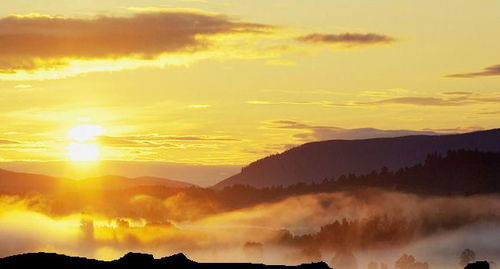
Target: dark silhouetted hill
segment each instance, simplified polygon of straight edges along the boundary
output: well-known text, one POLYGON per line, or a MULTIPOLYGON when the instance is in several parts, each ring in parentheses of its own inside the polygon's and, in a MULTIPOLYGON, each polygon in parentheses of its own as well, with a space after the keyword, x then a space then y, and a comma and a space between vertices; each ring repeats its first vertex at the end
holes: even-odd
POLYGON ((48 253, 31 253, 12 256, 0 259, 0 268, 32 268, 36 265, 36 268, 142 268, 146 269, 151 268, 199 269, 328 269, 330 268, 326 263, 322 262, 293 266, 271 265, 244 263, 198 263, 191 260, 181 253, 171 256, 155 260, 151 254, 129 253, 117 260, 107 262, 91 259, 48 253))
POLYGON ((465 269, 490 269, 489 263, 486 261, 476 261, 478 262, 471 263, 465 266, 465 269))
POLYGON ((200 199, 225 206, 227 210, 246 207, 261 203, 277 201, 298 195, 341 192, 347 191, 352 194, 357 193, 363 197, 362 191, 368 189, 381 191, 412 193, 420 195, 447 196, 463 196, 500 193, 500 152, 487 152, 458 150, 448 152, 444 154, 429 154, 422 163, 392 171, 385 167, 363 174, 356 175, 350 174, 326 178, 310 183, 298 183, 286 186, 276 186, 259 188, 247 185, 232 185, 219 190, 193 188, 185 189, 186 196, 200 199))
POLYGON ((238 184, 259 187, 265 187, 281 185, 286 186, 300 182, 309 182, 320 181, 325 178, 337 177, 344 174, 360 174, 386 167, 392 170, 396 170, 406 166, 414 165, 425 160, 426 156, 432 153, 445 153, 450 150, 462 149, 489 152, 500 151, 500 129, 481 131, 463 134, 447 135, 420 135, 389 138, 379 138, 359 140, 336 140, 308 143, 286 151, 280 154, 270 156, 259 160, 243 168, 240 173, 230 177, 213 186, 219 188, 238 184))

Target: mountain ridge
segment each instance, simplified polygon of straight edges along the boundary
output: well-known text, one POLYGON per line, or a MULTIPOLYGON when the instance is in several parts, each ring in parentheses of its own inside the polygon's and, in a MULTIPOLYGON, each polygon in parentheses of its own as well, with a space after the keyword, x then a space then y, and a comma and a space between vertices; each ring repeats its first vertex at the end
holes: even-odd
POLYGON ((63 268, 70 266, 73 268, 88 268, 92 265, 92 268, 127 268, 131 267, 144 268, 173 268, 196 269, 242 268, 247 269, 332 269, 324 262, 320 262, 296 265, 297 266, 272 265, 245 263, 199 263, 191 260, 181 253, 156 259, 151 254, 135 253, 130 252, 118 259, 110 261, 104 261, 80 257, 76 257, 53 253, 37 252, 39 253, 30 253, 14 255, 0 259, 0 266, 3 268, 18 268, 21 266, 29 266, 36 265, 40 267, 63 268))
POLYGON ((460 149, 486 151, 500 151, 500 128, 488 130, 459 134, 429 135, 415 135, 396 137, 391 137, 349 140, 342 139, 310 142, 271 156, 266 157, 251 163, 247 166, 242 168, 241 172, 217 183, 212 187, 217 188, 240 184, 258 187, 267 187, 281 185, 285 186, 301 182, 313 182, 328 178, 337 177, 343 174, 356 174, 365 173, 385 167, 395 170, 407 166, 416 164, 424 160, 429 153, 444 153, 449 150, 456 150, 460 149))
POLYGON ((4 169, 0 169, 0 190, 3 192, 11 192, 15 193, 36 191, 34 192, 49 192, 54 190, 61 186, 65 186, 92 189, 115 190, 123 189, 142 186, 162 186, 172 188, 184 188, 193 187, 197 185, 181 181, 163 178, 146 176, 131 178, 122 176, 112 175, 80 179, 63 178, 33 173, 17 172, 4 169))

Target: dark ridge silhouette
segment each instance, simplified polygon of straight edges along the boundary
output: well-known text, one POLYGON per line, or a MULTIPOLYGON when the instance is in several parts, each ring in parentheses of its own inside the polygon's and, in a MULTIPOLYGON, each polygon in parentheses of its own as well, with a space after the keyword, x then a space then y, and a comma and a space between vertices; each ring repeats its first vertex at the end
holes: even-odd
POLYGON ((465 266, 465 269, 490 269, 489 263, 486 261, 476 261, 478 262, 471 263, 465 266))
POLYGON ((25 266, 32 266, 36 265, 39 268, 146 268, 164 268, 187 269, 331 269, 326 263, 322 262, 313 263, 294 266, 255 264, 249 263, 199 263, 191 260, 181 253, 159 259, 155 259, 152 254, 133 253, 129 253, 119 259, 111 261, 102 261, 78 257, 74 257, 52 253, 31 253, 12 256, 0 259, 0 268, 22 268, 25 266))
POLYGON ((310 182, 319 181, 325 178, 337 177, 343 174, 356 174, 367 173, 385 166, 393 171, 406 166, 414 165, 425 160, 427 155, 433 153, 445 153, 450 150, 457 150, 462 149, 489 152, 500 151, 500 128, 491 130, 473 132, 464 134, 446 135, 419 135, 389 138, 380 138, 357 140, 334 140, 308 143, 288 150, 280 154, 272 155, 254 162, 243 168, 240 173, 232 176, 216 184, 214 188, 222 188, 233 185, 249 185, 255 187, 286 186, 300 182, 310 182))
POLYGON ((232 209, 249 206, 260 203, 280 200, 297 195, 324 193, 331 193, 339 191, 348 191, 353 194, 360 191, 370 189, 382 191, 393 191, 416 194, 425 196, 429 195, 436 196, 463 196, 500 193, 500 153, 459 150, 457 151, 450 151, 445 154, 429 154, 423 162, 410 167, 405 167, 393 172, 385 167, 365 174, 357 175, 349 174, 338 177, 324 178, 312 183, 298 183, 284 187, 276 186, 259 188, 246 185, 233 185, 220 190, 198 189, 186 189, 186 194, 190 197, 206 197, 205 200, 218 201, 232 209))

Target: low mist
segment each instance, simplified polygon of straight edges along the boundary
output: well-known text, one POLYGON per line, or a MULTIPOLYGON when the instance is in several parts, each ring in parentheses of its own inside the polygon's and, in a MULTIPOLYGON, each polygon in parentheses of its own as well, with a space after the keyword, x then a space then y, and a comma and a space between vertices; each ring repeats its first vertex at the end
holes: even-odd
POLYGON ((370 262, 379 264, 384 263, 393 268, 396 260, 405 253, 412 255, 419 261, 427 262, 430 267, 457 268, 460 252, 466 248, 476 250, 478 259, 497 260, 500 247, 500 196, 489 195, 437 197, 384 191, 376 189, 358 189, 360 190, 295 196, 279 201, 259 204, 234 210, 225 210, 224 203, 211 200, 203 201, 181 192, 163 197, 140 194, 127 195, 118 197, 112 192, 82 194, 76 199, 64 196, 33 195, 1 196, 0 201, 0 255, 5 256, 24 252, 47 251, 86 256, 107 260, 117 258, 129 251, 154 253, 157 257, 183 252, 192 259, 200 261, 244 261, 287 264, 293 264, 323 260, 331 264, 342 258, 356 261, 356 268, 367 268, 370 262), (69 199, 67 207, 57 206, 53 203, 63 197, 69 199))

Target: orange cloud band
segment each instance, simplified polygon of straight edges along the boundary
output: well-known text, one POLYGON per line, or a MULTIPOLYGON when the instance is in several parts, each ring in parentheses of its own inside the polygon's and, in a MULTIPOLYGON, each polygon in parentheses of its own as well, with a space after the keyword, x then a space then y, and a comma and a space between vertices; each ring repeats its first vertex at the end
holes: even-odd
POLYGON ((265 32, 270 26, 252 23, 234 21, 225 16, 206 13, 179 10, 144 13, 138 13, 128 17, 115 17, 103 16, 90 19, 85 19, 39 16, 13 16, 0 19, 0 65, 0 73, 13 73, 19 70, 33 70, 61 66, 66 64, 64 59, 70 58, 77 59, 103 59, 127 57, 135 57, 143 59, 149 59, 164 53, 183 52, 194 52, 207 49, 210 45, 206 40, 198 37, 211 36, 222 34, 257 33, 265 32))

